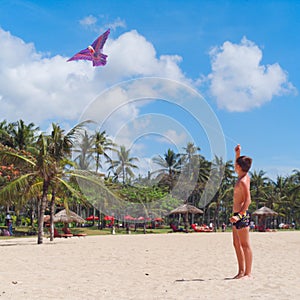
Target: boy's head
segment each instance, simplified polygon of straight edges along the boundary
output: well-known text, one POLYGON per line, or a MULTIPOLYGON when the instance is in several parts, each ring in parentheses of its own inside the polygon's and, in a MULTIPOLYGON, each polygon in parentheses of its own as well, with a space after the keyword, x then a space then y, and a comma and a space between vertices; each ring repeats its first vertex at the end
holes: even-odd
POLYGON ((241 156, 237 158, 236 163, 241 167, 242 171, 247 172, 248 172, 251 167, 252 161, 253 160, 249 157, 245 156, 241 156))

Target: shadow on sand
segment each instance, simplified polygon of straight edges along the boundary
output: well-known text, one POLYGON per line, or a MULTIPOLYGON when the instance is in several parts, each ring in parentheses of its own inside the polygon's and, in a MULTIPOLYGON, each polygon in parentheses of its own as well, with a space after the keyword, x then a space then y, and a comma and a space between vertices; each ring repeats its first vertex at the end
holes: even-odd
POLYGON ((204 279, 196 278, 194 279, 179 279, 174 281, 177 282, 186 282, 201 281, 206 281, 204 279))
POLYGON ((178 279, 173 282, 190 282, 203 281, 218 280, 234 280, 236 279, 232 277, 228 277, 226 278, 218 279, 214 279, 210 278, 206 279, 197 278, 191 279, 178 279))

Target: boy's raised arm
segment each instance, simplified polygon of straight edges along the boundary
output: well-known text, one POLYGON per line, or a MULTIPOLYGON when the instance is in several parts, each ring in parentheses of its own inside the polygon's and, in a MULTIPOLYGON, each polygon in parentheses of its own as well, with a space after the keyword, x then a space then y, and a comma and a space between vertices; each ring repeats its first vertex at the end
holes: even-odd
POLYGON ((239 143, 235 148, 235 162, 239 156, 240 158, 241 147, 239 143))

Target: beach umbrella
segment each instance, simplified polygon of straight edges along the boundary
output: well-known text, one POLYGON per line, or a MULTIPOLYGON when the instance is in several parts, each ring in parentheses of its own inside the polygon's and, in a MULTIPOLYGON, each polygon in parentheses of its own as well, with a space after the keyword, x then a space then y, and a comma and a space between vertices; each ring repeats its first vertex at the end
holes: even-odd
POLYGON ((132 221, 136 219, 135 218, 129 215, 126 215, 124 218, 124 220, 128 221, 132 221))
POLYGON ((115 220, 114 216, 111 216, 108 215, 104 216, 103 220, 108 221, 109 221, 109 224, 107 225, 114 225, 114 220, 115 220))
POLYGON ((85 221, 85 220, 74 212, 70 210, 66 211, 66 209, 62 210, 54 215, 54 220, 52 220, 56 223, 60 222, 65 223, 69 223, 73 222, 80 223, 84 223, 85 221))
POLYGON ((152 219, 148 217, 146 218, 142 216, 139 217, 135 219, 135 220, 140 223, 143 222, 150 222, 151 220, 152 219))
POLYGON ((91 215, 85 219, 88 221, 92 221, 99 220, 99 217, 97 216, 91 215))
POLYGON ((270 216, 274 216, 278 215, 278 213, 271 209, 267 207, 264 206, 262 207, 261 208, 257 210, 252 213, 252 216, 264 216, 262 217, 270 216))
POLYGON ((203 214, 203 211, 200 209, 192 205, 188 204, 184 204, 180 206, 168 213, 168 215, 175 214, 189 214, 187 213, 196 214, 203 214))
POLYGON ((168 216, 169 215, 176 214, 184 214, 185 216, 185 226, 186 232, 188 229, 188 215, 189 213, 194 214, 203 214, 204 212, 200 209, 190 204, 184 204, 169 212, 168 216))
POLYGON ((253 212, 252 215, 253 216, 258 216, 259 218, 258 222, 259 222, 261 229, 258 230, 260 231, 265 231, 266 223, 266 218, 272 216, 270 217, 278 215, 278 213, 271 209, 265 206, 264 206, 259 209, 253 212))

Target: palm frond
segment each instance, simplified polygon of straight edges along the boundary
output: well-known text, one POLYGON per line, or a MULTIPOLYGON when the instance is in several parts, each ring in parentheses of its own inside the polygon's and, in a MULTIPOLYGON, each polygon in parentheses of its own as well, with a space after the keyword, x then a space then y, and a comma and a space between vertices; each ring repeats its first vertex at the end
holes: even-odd
POLYGON ((19 198, 23 198, 27 199, 31 196, 30 195, 29 193, 25 193, 24 191, 28 190, 30 180, 36 175, 34 173, 30 173, 21 176, 5 185, 5 186, 1 188, 0 193, 0 203, 6 203, 8 202, 12 204, 19 198))
POLYGON ((0 157, 11 163, 15 163, 17 158, 18 161, 24 161, 33 166, 37 165, 36 164, 34 160, 32 159, 27 158, 27 157, 20 154, 14 151, 15 150, 8 148, 10 147, 6 147, 3 149, 1 149, 0 153, 0 157))

